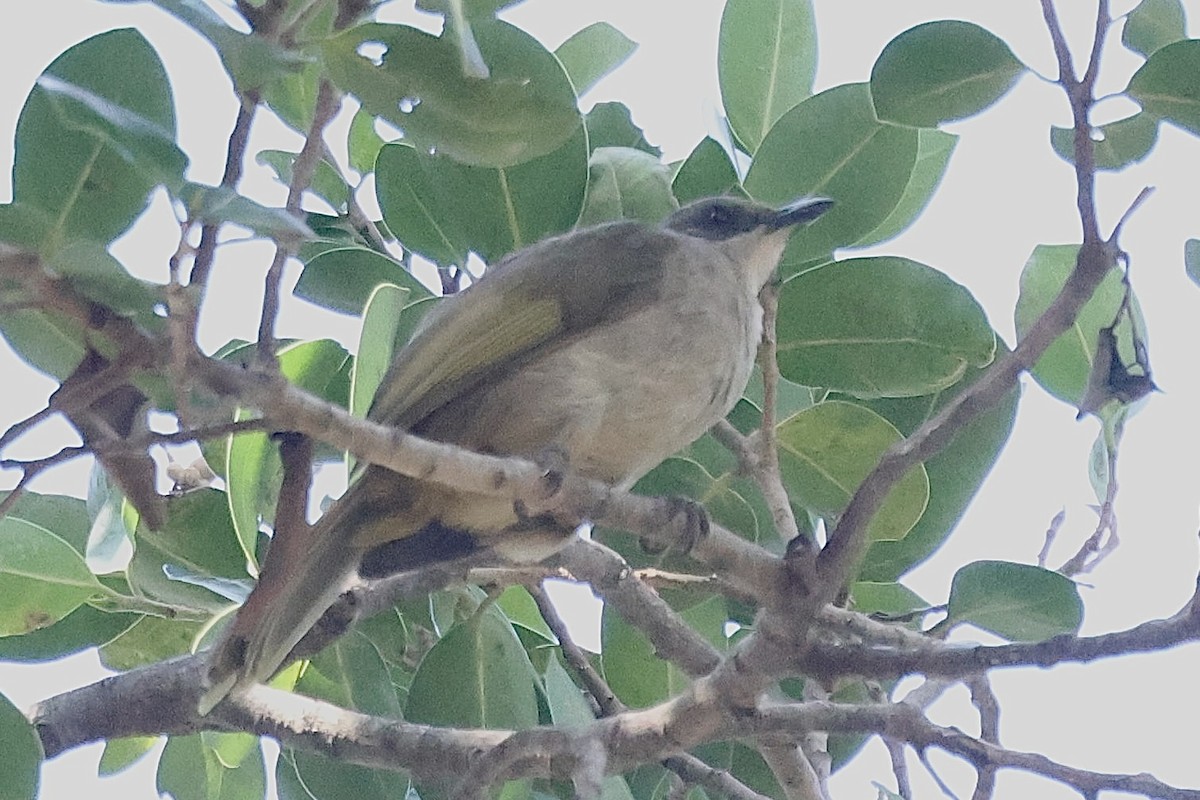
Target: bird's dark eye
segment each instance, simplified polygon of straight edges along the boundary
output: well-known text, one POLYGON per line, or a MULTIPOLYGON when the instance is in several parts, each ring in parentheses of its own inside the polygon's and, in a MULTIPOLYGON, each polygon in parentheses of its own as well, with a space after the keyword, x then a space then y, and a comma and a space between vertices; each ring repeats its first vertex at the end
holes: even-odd
POLYGON ((708 217, 709 223, 715 225, 727 225, 731 220, 731 215, 729 209, 721 205, 714 205, 709 208, 708 217))

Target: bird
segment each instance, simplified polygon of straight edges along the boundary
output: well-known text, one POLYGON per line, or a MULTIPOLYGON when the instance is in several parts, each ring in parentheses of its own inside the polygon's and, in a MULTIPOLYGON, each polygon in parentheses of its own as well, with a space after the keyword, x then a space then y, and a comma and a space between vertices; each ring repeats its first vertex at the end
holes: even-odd
MULTIPOLYGON (((477 452, 534 459, 556 452, 571 472, 624 489, 725 417, 746 389, 761 339, 763 312, 757 296, 774 275, 791 233, 829 211, 832 200, 806 197, 778 208, 745 199, 726 196, 697 200, 674 211, 659 225, 622 219, 545 239, 498 260, 475 284, 438 302, 408 343, 397 351, 368 412, 369 419, 477 452)), ((273 561, 269 550, 257 585, 210 652, 200 709, 203 714, 228 695, 269 679, 284 663, 293 647, 355 578, 372 579, 459 557, 485 548, 514 561, 529 563, 546 557, 569 541, 574 529, 550 518, 524 516, 510 499, 473 494, 367 464, 345 492, 307 532, 304 548, 273 561)))

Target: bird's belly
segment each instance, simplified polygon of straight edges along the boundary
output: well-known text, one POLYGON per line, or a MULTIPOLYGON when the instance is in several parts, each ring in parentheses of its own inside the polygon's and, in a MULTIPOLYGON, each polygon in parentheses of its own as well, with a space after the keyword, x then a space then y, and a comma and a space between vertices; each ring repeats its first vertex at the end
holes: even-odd
POLYGON ((687 446, 722 418, 741 396, 752 366, 759 336, 757 327, 732 331, 725 325, 723 336, 709 324, 682 328, 656 342, 629 333, 638 326, 619 326, 571 344, 523 368, 511 381, 502 382, 482 404, 490 448, 494 451, 536 456, 537 451, 553 445, 566 452, 571 470, 626 488, 670 455, 687 446), (541 431, 527 443, 520 440, 531 430, 541 431), (647 358, 647 349, 661 351, 661 358, 647 358))

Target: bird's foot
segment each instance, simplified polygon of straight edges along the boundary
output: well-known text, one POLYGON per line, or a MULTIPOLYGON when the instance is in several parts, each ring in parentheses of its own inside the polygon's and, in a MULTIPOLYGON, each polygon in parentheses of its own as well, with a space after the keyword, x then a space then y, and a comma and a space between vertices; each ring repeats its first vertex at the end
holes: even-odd
POLYGON ((686 556, 710 532, 710 521, 708 513, 702 504, 690 498, 674 496, 661 498, 667 505, 666 517, 671 534, 671 544, 664 544, 663 540, 652 541, 645 537, 639 539, 640 547, 649 554, 658 555, 672 548, 686 556))

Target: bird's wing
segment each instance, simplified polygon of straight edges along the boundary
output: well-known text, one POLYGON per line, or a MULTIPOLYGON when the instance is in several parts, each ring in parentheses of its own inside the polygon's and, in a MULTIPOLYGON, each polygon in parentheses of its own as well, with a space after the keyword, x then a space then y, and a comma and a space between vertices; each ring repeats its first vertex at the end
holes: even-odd
POLYGON ((658 297, 663 261, 677 245, 677 234, 631 222, 620 222, 547 240, 521 251, 496 264, 479 283, 442 303, 431 315, 414 338, 397 355, 376 396, 370 415, 372 419, 410 429, 442 406, 467 392, 483 381, 516 369, 551 348, 563 347, 596 326, 619 318, 658 297))

